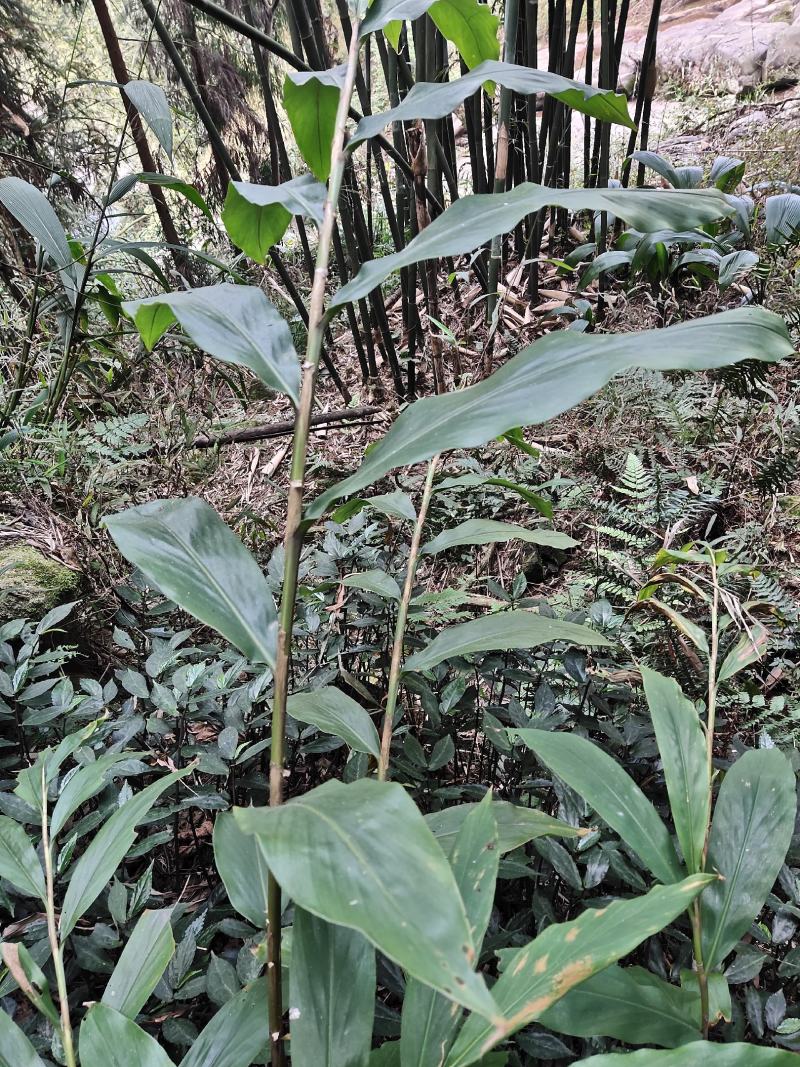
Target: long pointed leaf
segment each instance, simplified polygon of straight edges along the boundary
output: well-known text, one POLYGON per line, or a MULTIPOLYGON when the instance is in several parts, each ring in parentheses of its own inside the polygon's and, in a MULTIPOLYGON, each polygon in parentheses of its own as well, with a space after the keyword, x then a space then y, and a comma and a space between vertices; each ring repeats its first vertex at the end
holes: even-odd
POLYGON ((0 1010, 0 1067, 45 1067, 44 1063, 38 1055, 25 1034, 13 1021, 9 1013, 4 1010, 0 1010))
POLYGON ((324 732, 341 738, 355 751, 371 754, 377 759, 380 755, 380 741, 377 730, 368 713, 356 701, 335 687, 323 687, 314 691, 290 696, 287 703, 287 713, 299 721, 313 725, 324 732))
POLYGON ((637 1052, 601 1054, 581 1061, 582 1067, 796 1067, 797 1055, 793 1052, 742 1043, 721 1044, 697 1041, 680 1048, 666 1051, 642 1050, 637 1052))
POLYGON ((161 87, 145 80, 131 80, 123 86, 124 92, 145 120, 167 155, 172 159, 173 145, 172 115, 166 95, 161 87))
POLYGON ((248 1067, 265 1048, 269 1040, 267 996, 267 984, 265 979, 260 979, 244 989, 230 1000, 216 1013, 194 1041, 190 1049, 180 1063, 181 1067, 248 1067))
MULTIPOLYGON (((544 836, 554 836, 573 838, 583 836, 589 832, 576 828, 537 809, 514 804, 507 801, 495 800, 492 804, 492 813, 498 827, 498 851, 502 854, 513 850, 528 842, 544 836)), ((466 803, 452 806, 425 816, 425 820, 446 855, 451 853, 465 820, 477 809, 478 803, 466 803)))
POLYGON ((456 546, 473 545, 520 540, 524 542, 563 550, 574 547, 579 543, 561 532, 537 527, 529 528, 514 524, 490 519, 472 519, 443 532, 424 545, 420 551, 424 554, 434 554, 456 546))
POLYGON ((213 844, 215 864, 218 872, 222 879, 233 907, 258 929, 267 927, 267 890, 268 868, 256 838, 243 832, 229 811, 216 817, 213 834, 213 844))
POLYGON ((23 826, 7 816, 0 816, 0 876, 6 879, 22 894, 45 901, 46 897, 45 878, 41 863, 23 826))
POLYGON ((168 908, 154 911, 145 911, 139 919, 115 966, 102 997, 101 1002, 133 1020, 143 1008, 162 976, 174 952, 175 944, 170 922, 173 909, 168 908))

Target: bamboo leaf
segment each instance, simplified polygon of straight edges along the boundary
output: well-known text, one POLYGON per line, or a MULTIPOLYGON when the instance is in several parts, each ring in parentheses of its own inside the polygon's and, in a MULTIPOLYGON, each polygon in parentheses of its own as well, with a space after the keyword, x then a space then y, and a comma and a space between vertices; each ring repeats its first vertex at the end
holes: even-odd
POLYGON ((173 153, 173 138, 172 119, 168 100, 162 88, 148 81, 142 80, 131 80, 123 86, 126 95, 145 120, 167 155, 171 160, 173 153))
POLYGON ((200 621, 214 628, 251 660, 272 665, 274 661, 277 636, 277 615, 269 586, 256 561, 210 505, 197 497, 171 500, 155 500, 106 518, 105 523, 120 552, 140 569, 165 594, 200 621))
POLYGON ((254 286, 241 286, 226 282, 206 287, 162 294, 138 300, 122 302, 123 311, 134 321, 149 351, 169 326, 176 321, 195 344, 210 355, 226 363, 248 367, 270 388, 286 393, 296 404, 299 397, 300 369, 288 325, 268 300, 262 290, 254 286))
POLYGON ((479 1013, 497 1019, 497 1010, 481 976, 473 970, 476 958, 465 910, 449 864, 412 800, 400 785, 364 779, 346 785, 334 779, 279 807, 233 809, 240 829, 257 835, 270 869, 286 893, 303 908, 328 921, 361 931, 376 947, 414 977, 479 1013), (424 901, 424 907, 408 908, 411 900, 424 901))
POLYGON ((122 952, 110 977, 102 997, 102 1003, 134 1020, 153 992, 162 976, 174 952, 175 944, 171 926, 172 908, 143 912, 122 952))
POLYGON ((309 692, 294 694, 287 699, 287 713, 297 720, 313 725, 324 732, 341 738, 355 751, 373 755, 377 759, 380 755, 380 741, 377 730, 368 713, 354 700, 336 687, 328 686, 309 692))
MULTIPOLYGON (((332 309, 360 299, 400 268, 429 259, 472 252, 494 236, 510 231, 527 215, 549 206, 560 207, 570 211, 610 212, 641 231, 668 229, 685 229, 717 221, 732 212, 725 198, 718 190, 665 190, 598 188, 556 189, 524 182, 508 192, 462 196, 400 251, 363 264, 357 275, 334 295, 331 302, 332 309)), ((514 425, 528 424, 524 420, 514 425)))
POLYGON ((331 160, 331 148, 340 93, 344 78, 345 66, 338 66, 324 71, 297 72, 293 71, 287 74, 284 84, 284 106, 300 153, 312 172, 320 182, 326 182, 330 174, 331 160))
POLYGON ((230 901, 234 908, 258 929, 264 929, 267 925, 267 890, 268 868, 256 838, 242 832, 230 811, 218 815, 215 821, 213 835, 214 857, 216 868, 225 886, 230 901))
POLYGON ((587 801, 607 824, 618 833, 637 854, 658 880, 666 884, 678 882, 683 876, 669 832, 654 807, 634 781, 612 757, 586 739, 577 734, 525 729, 509 731, 510 735, 517 738, 533 751, 546 766, 587 801))
POLYGON ((522 526, 489 519, 471 519, 454 528, 444 531, 422 547, 421 554, 435 554, 453 547, 519 540, 529 543, 563 550, 574 547, 579 543, 572 538, 560 532, 542 528, 527 528, 522 526))
POLYGON ((662 370, 707 369, 723 366, 748 358, 772 361, 787 357, 794 351, 783 322, 777 315, 759 308, 742 308, 656 330, 614 335, 580 334, 570 331, 552 333, 526 348, 483 382, 452 393, 423 399, 406 407, 387 433, 370 450, 358 472, 333 486, 310 504, 307 515, 313 519, 323 514, 334 500, 360 491, 395 468, 421 462, 444 450, 479 446, 515 427, 548 421, 592 395, 616 374, 633 367, 662 370))
POLYGON ((174 1067, 173 1063, 158 1043, 131 1019, 100 1002, 94 1005, 87 1014, 80 1028, 79 1046, 81 1063, 86 1065, 101 1064, 106 1067, 174 1067))
MULTIPOLYGON (((583 836, 588 832, 572 826, 537 809, 514 804, 506 801, 495 800, 492 804, 492 813, 498 828, 498 851, 502 854, 513 850, 542 836, 555 836, 570 838, 583 836)), ((451 853, 464 822, 478 806, 477 803, 466 803, 448 807, 425 816, 425 820, 446 855, 451 853)))
POLYGON ((641 670, 648 704, 662 761, 672 817, 687 867, 690 874, 701 869, 709 815, 710 797, 710 784, 707 764, 705 736, 695 707, 683 694, 677 682, 643 666, 641 670))
POLYGON ((643 941, 660 930, 682 912, 714 877, 707 875, 694 875, 670 886, 657 886, 648 893, 632 899, 615 901, 603 909, 589 909, 570 922, 550 925, 538 938, 509 956, 503 973, 491 990, 505 1017, 503 1025, 495 1030, 483 1019, 473 1015, 467 1019, 446 1062, 446 1067, 464 1067, 475 1062, 494 1045, 541 1016, 570 990, 629 953, 643 941))
POLYGON ((446 82, 417 82, 399 105, 386 112, 365 116, 359 123, 349 143, 351 148, 378 134, 390 123, 415 119, 431 120, 446 117, 486 82, 496 83, 521 95, 547 93, 573 109, 602 120, 634 128, 628 112, 627 97, 609 90, 601 90, 550 72, 499 61, 486 61, 459 78, 446 82))
POLYGON ((778 876, 792 837, 796 810, 795 775, 787 758, 777 748, 746 752, 726 774, 719 791, 709 839, 707 869, 720 872, 724 880, 711 887, 701 901, 701 909, 704 963, 709 970, 716 968, 739 941, 761 909, 778 876))
POLYGON ((768 1047, 740 1043, 720 1044, 701 1041, 696 1041, 677 1049, 664 1051, 646 1049, 631 1053, 614 1053, 597 1055, 581 1061, 583 1067, 796 1067, 797 1057, 795 1053, 768 1047))
POLYGON ((321 1067, 365 1067, 371 1050, 376 991, 376 967, 374 946, 358 931, 329 923, 300 908, 296 908, 293 925, 290 976, 290 1037, 293 1062, 321 1067))
POLYGON ((721 291, 724 291, 740 278, 747 274, 759 261, 759 256, 754 252, 744 249, 727 253, 721 257, 719 265, 718 283, 721 291))
POLYGON ((260 979, 245 988, 230 1000, 216 1013, 194 1041, 189 1051, 180 1062, 181 1067, 248 1067, 268 1044, 269 1035, 266 979, 260 979))
POLYGON ((537 614, 523 609, 516 609, 486 616, 444 628, 426 648, 408 658, 405 664, 405 671, 427 670, 448 659, 478 652, 533 648, 559 640, 587 647, 607 647, 612 644, 608 639, 587 627, 537 614))
POLYGON ((287 229, 293 215, 305 216, 320 224, 326 193, 325 187, 308 173, 276 186, 236 181, 230 181, 222 214, 222 220, 232 241, 251 258, 261 263, 265 261, 271 247, 279 243, 287 229))
POLYGON ((27 834, 22 825, 9 817, 0 815, 0 877, 7 879, 19 892, 26 896, 46 900, 45 878, 41 863, 27 834))

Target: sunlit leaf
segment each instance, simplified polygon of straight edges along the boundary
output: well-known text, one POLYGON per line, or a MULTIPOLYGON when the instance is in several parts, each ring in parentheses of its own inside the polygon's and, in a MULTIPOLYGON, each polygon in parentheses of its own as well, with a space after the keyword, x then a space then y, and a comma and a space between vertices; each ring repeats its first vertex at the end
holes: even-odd
POLYGON ((344 65, 325 70, 305 72, 292 71, 287 74, 284 84, 284 106, 300 153, 314 175, 322 182, 326 182, 330 174, 331 160, 331 148, 340 93, 345 73, 344 65))
POLYGON ((126 95, 145 120, 167 155, 172 159, 173 149, 173 136, 171 112, 166 95, 161 87, 145 80, 131 80, 123 86, 126 95))
POLYGON ((267 258, 270 248, 280 242, 294 214, 304 216, 321 224, 326 188, 311 175, 307 174, 278 185, 256 184, 231 180, 229 184, 222 216, 222 220, 232 241, 255 261, 263 263, 267 258))

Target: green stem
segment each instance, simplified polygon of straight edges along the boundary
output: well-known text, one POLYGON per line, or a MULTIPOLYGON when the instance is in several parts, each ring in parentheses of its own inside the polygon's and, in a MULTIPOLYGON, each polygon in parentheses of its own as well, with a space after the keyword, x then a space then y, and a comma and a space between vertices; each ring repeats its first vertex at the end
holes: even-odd
POLYGON ((55 970, 59 1001, 61 1021, 61 1038, 67 1067, 76 1067, 77 1063, 75 1054, 62 949, 58 936, 55 912, 54 874, 48 824, 47 801, 47 784, 43 765, 41 782, 42 796, 41 818, 42 832, 42 849, 44 858, 46 881, 46 910, 48 934, 55 970))
POLYGON ((438 454, 429 461, 427 473, 409 555, 406 576, 395 625, 387 700, 382 727, 381 750, 378 768, 378 781, 385 781, 388 775, 391 741, 402 666, 404 638, 409 606, 414 584, 422 534, 433 490, 433 480, 439 456, 438 454))
MULTIPOLYGON (((353 23, 344 83, 340 94, 331 153, 331 171, 320 231, 310 304, 307 346, 293 443, 284 545, 285 553, 284 574, 279 622, 272 715, 272 732, 270 762, 270 806, 282 804, 285 754, 285 724, 292 634, 300 555, 305 531, 302 516, 305 473, 310 425, 316 378, 321 355, 325 323, 325 294, 330 254, 338 201, 346 162, 344 142, 350 102, 354 87, 359 55, 359 20, 353 23)), ((268 881, 268 956, 270 1037, 272 1067, 282 1067, 285 1063, 281 982, 281 897, 279 885, 270 873, 268 881)))

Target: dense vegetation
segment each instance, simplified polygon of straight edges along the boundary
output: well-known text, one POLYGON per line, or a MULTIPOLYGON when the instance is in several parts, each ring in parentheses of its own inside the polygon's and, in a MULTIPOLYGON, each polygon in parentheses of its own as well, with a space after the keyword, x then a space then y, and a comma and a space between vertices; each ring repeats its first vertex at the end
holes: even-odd
POLYGON ((2 414, 0 494, 0 915, 0 1066, 249 1067, 449 1067, 584 1063, 598 1067, 791 1067, 800 1048, 800 837, 796 831, 797 641, 798 420, 793 355, 800 193, 760 174, 723 152, 683 165, 651 149, 659 2, 653 4, 630 101, 617 87, 630 6, 613 0, 486 5, 474 0, 298 0, 270 5, 205 0, 0 3, 9 42, 0 59, 2 414))

